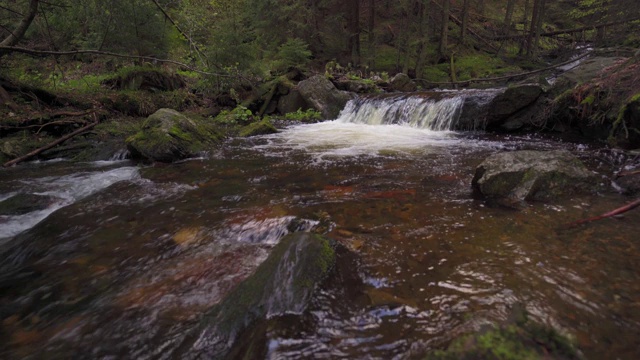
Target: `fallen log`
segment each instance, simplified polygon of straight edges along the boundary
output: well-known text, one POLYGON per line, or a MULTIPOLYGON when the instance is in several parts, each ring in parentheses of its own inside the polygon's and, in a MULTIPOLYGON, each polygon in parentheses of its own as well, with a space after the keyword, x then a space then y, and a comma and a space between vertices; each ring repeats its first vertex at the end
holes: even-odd
POLYGON ((25 155, 7 162, 3 164, 3 167, 9 167, 29 159, 64 142, 72 138, 89 130, 99 123, 96 119, 96 121, 90 124, 71 133, 60 138, 55 141, 33 151, 25 155))
POLYGON ((640 206, 640 198, 626 205, 601 215, 577 221, 571 223, 566 226, 568 228, 572 228, 581 225, 597 221, 619 215, 634 209, 640 206))
POLYGON ((431 82, 424 79, 417 78, 413 80, 426 84, 433 85, 456 85, 467 86, 471 83, 486 82, 494 82, 508 80, 516 78, 520 78, 551 70, 577 61, 583 58, 591 55, 595 51, 590 51, 585 53, 580 56, 564 62, 540 69, 522 73, 516 74, 507 75, 499 77, 487 78, 480 78, 454 82, 431 82))

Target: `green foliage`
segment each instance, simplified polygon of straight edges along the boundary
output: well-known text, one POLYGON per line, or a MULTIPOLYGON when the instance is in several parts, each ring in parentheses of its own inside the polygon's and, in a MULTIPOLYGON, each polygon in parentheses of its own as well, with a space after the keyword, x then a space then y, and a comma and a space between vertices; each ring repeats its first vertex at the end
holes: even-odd
POLYGON ((276 68, 280 70, 285 70, 292 67, 301 68, 305 67, 308 63, 312 55, 311 51, 308 48, 308 44, 302 40, 297 38, 293 38, 287 40, 284 44, 280 46, 277 53, 276 68))
POLYGON ((308 109, 304 111, 299 109, 295 112, 286 114, 285 119, 294 121, 307 122, 312 122, 321 121, 322 117, 321 113, 313 109, 308 109))
POLYGON ((482 78, 502 75, 511 72, 519 72, 519 68, 511 66, 507 66, 500 58, 490 56, 477 54, 477 55, 464 56, 460 57, 456 60, 455 65, 458 80, 462 81, 477 78, 482 78))
POLYGON ((423 72, 423 77, 426 81, 431 82, 444 82, 449 81, 449 75, 446 68, 444 68, 441 66, 430 66, 425 68, 423 72))
POLYGON ((244 106, 240 105, 230 111, 228 110, 224 110, 219 114, 215 117, 214 121, 226 125, 230 125, 245 124, 251 122, 254 118, 253 113, 244 106))

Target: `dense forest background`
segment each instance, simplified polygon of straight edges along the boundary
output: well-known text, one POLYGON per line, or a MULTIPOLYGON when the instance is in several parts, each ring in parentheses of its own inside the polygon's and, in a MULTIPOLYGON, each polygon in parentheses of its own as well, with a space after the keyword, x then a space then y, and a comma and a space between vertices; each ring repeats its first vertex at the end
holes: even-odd
POLYGON ((24 81, 41 80, 53 87, 82 87, 77 78, 108 73, 132 64, 173 62, 174 69, 192 73, 197 78, 199 91, 227 91, 243 79, 261 81, 294 67, 321 72, 338 69, 352 70, 361 78, 375 74, 404 72, 414 78, 435 82, 462 80, 521 71, 539 66, 545 61, 564 56, 566 49, 573 49, 577 43, 588 42, 601 46, 620 45, 640 47, 640 34, 637 30, 640 17, 637 0, 351 0, 347 1, 325 0, 89 0, 80 2, 68 0, 1 0, 0 5, 0 33, 3 74, 24 81), (123 55, 106 57, 82 52, 87 50, 123 55), (48 55, 47 62, 33 56, 48 55))

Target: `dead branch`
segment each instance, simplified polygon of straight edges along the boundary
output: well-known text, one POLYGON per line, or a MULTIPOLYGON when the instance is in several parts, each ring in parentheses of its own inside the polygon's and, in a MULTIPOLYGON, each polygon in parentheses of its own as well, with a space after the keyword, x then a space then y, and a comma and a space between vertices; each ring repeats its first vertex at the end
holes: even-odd
POLYGON ((50 125, 60 124, 67 123, 77 123, 77 121, 53 121, 42 123, 43 120, 51 120, 60 118, 65 117, 78 117, 88 115, 93 113, 97 110, 89 110, 82 112, 73 112, 63 111, 57 112, 47 115, 42 115, 26 119, 20 120, 17 122, 28 125, 16 126, 4 126, 0 125, 0 130, 19 130, 31 128, 36 127, 40 127, 39 132, 43 128, 50 125))
POLYGON ((601 215, 573 222, 565 226, 568 228, 571 228, 596 221, 622 214, 640 206, 640 198, 626 205, 606 213, 601 215))
POLYGON ((60 138, 57 140, 49 144, 35 150, 25 155, 10 161, 6 162, 2 167, 9 167, 29 159, 68 140, 91 129, 100 122, 96 121, 69 134, 60 138))
MULTIPOLYGON (((635 17, 635 18, 616 21, 606 23, 587 26, 570 29, 559 30, 550 32, 541 33, 540 36, 543 37, 549 37, 566 34, 571 34, 588 30, 597 29, 632 22, 640 19, 639 17, 635 17)), ((517 35, 506 35, 496 36, 489 38, 492 40, 513 40, 523 38, 529 35, 525 34, 519 34, 517 35)))
POLYGON ((179 26, 173 19, 158 2, 157 0, 151 0, 156 6, 175 28, 189 43, 196 51, 202 58, 207 58, 206 57, 202 52, 197 45, 179 26))

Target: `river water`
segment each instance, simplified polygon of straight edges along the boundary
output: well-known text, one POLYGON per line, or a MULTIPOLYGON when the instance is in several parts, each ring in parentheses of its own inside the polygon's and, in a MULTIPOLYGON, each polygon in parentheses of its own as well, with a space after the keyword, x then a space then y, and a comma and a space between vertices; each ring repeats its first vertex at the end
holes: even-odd
MULTIPOLYGON (((337 121, 287 127, 280 134, 232 140, 203 157, 175 164, 142 167, 126 161, 79 163, 60 161, 27 164, 0 171, 0 201, 22 192, 47 197, 46 205, 22 215, 0 215, 0 357, 4 359, 35 358, 163 358, 172 356, 182 334, 197 326, 198 319, 263 261, 280 238, 293 229, 305 232, 323 220, 329 235, 357 253, 358 264, 349 270, 361 284, 351 290, 329 285, 320 290, 306 313, 268 331, 268 358, 420 358, 429 350, 445 347, 454 337, 509 319, 512 307, 523 306, 533 319, 571 337, 587 359, 632 359, 640 357, 640 252, 638 211, 569 230, 562 225, 619 207, 629 200, 610 192, 543 203, 528 203, 517 209, 501 207, 474 197, 470 184, 476 166, 491 153, 523 149, 567 149, 579 157, 608 184, 612 170, 625 160, 624 156, 595 146, 536 136, 498 136, 475 132, 436 131, 394 115, 395 121, 355 121, 354 110, 337 121)), ((436 114, 430 123, 443 124, 436 114)))

